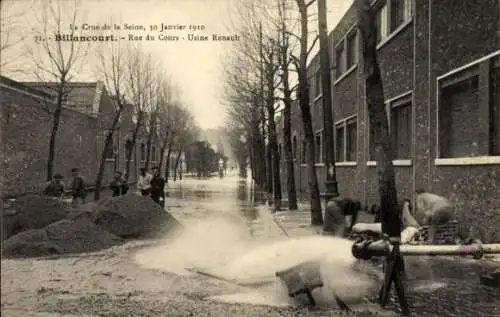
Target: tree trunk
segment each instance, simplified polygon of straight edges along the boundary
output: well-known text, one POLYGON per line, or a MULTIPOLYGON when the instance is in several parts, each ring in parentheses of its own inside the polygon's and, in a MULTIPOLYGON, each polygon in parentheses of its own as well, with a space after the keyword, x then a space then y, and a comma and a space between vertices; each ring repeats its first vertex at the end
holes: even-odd
MULTIPOLYGON (((266 101, 268 116, 269 154, 270 160, 269 166, 271 167, 272 175, 271 173, 273 186, 274 210, 281 210, 282 191, 281 193, 280 162, 280 158, 277 141, 275 118, 274 102, 275 98, 274 93, 274 75, 268 74, 267 83, 267 99, 266 101)), ((274 67, 274 64, 269 66, 274 67)))
POLYGON ((160 150, 160 157, 159 166, 158 164, 159 171, 161 171, 163 167, 164 158, 165 150, 166 152, 166 147, 162 145, 161 149, 160 150))
POLYGON ((270 158, 268 150, 266 144, 266 120, 264 108, 265 101, 265 97, 264 56, 264 47, 263 38, 262 21, 259 25, 259 68, 260 86, 258 100, 256 103, 260 112, 261 135, 262 157, 264 161, 262 165, 263 171, 263 176, 262 180, 263 184, 263 189, 267 191, 268 193, 272 193, 272 176, 271 171, 270 158))
MULTIPOLYGON (((283 73, 282 77, 283 81, 284 106, 284 110, 283 114, 284 118, 284 127, 283 131, 284 137, 284 145, 285 161, 287 173, 287 189, 289 210, 298 210, 297 201, 297 196, 295 184, 295 179, 293 153, 291 134, 291 107, 292 109, 291 91, 289 86, 288 57, 288 41, 286 41, 282 49, 282 67, 283 73)), ((286 34, 282 36, 286 38, 286 34)))
POLYGON ((298 210, 297 200, 297 196, 295 184, 295 169, 294 167, 293 152, 291 136, 291 100, 288 106, 285 103, 284 116, 284 144, 285 160, 287 172, 287 189, 289 206, 289 210, 298 210))
POLYGON ((59 128, 65 92, 65 86, 66 82, 65 80, 65 76, 62 76, 61 81, 59 84, 57 95, 57 99, 56 106, 53 117, 53 124, 50 137, 49 146, 49 152, 47 164, 47 181, 52 181, 54 163, 55 157, 55 146, 57 134, 59 128))
POLYGON ((94 196, 94 200, 97 201, 100 199, 100 194, 101 190, 102 182, 106 160, 106 154, 109 147, 112 146, 114 133, 119 122, 120 116, 121 116, 122 106, 119 106, 118 110, 115 115, 114 119, 113 119, 111 127, 105 139, 104 148, 100 160, 99 167, 96 179, 95 189, 94 196))
POLYGON ((358 27, 362 38, 363 71, 365 78, 365 83, 366 101, 368 106, 369 122, 371 138, 371 142, 374 142, 378 176, 381 214, 382 231, 392 237, 401 237, 401 214, 398 209, 397 194, 395 182, 395 177, 392 159, 391 139, 389 134, 388 123, 384 99, 383 86, 380 70, 377 59, 376 42, 376 12, 371 6, 369 0, 357 0, 358 27))
POLYGON ((249 157, 251 174, 251 178, 255 181, 257 182, 255 167, 254 157, 253 150, 253 138, 250 136, 248 139, 248 143, 247 145, 249 153, 249 157))
POLYGON ((134 129, 131 142, 131 151, 127 152, 126 165, 126 171, 125 180, 128 181, 130 174, 130 168, 132 156, 135 152, 134 150, 136 146, 137 137, 139 133, 140 128, 142 124, 143 116, 142 112, 139 112, 137 118, 137 122, 134 129))
POLYGON ((172 146, 171 143, 168 147, 166 159, 165 172, 165 182, 168 183, 168 181, 170 174, 170 161, 172 146))
POLYGON ((176 181, 178 168, 179 163, 181 154, 182 152, 182 145, 179 149, 179 153, 178 151, 175 164, 174 173, 174 182, 176 181))
MULTIPOLYGON (((154 125, 154 124, 155 123, 150 123, 149 131, 146 146, 146 155, 145 168, 148 170, 151 157, 151 152, 152 146, 153 136, 155 132, 154 125)), ((154 122, 154 116, 151 116, 150 120, 152 120, 152 122, 154 122)))
POLYGON ((309 101, 309 91, 307 75, 308 33, 307 7, 303 1, 296 1, 299 5, 301 28, 300 53, 299 66, 298 72, 299 82, 298 94, 299 104, 301 111, 304 133, 307 145, 307 154, 306 156, 309 181, 308 183, 309 187, 311 214, 311 225, 323 225, 323 220, 318 181, 317 178, 315 163, 315 150, 313 129, 309 101))
MULTIPOLYGON (((272 157, 272 153, 270 143, 269 139, 267 145, 265 145, 265 154, 266 160, 265 158, 266 164, 266 179, 267 191, 269 194, 273 194, 273 170, 272 157)), ((268 133, 269 135, 269 130, 268 133)))
POLYGON ((181 166, 179 172, 179 180, 182 180, 183 179, 183 175, 182 164, 183 161, 181 161, 181 166))

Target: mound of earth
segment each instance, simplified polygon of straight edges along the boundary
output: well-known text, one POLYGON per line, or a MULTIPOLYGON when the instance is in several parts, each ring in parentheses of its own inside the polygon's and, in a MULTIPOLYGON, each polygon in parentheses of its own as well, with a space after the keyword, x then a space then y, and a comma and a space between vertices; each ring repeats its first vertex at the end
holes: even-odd
POLYGON ((94 223, 104 228, 110 232, 122 238, 137 238, 154 237, 168 234, 172 234, 178 231, 182 226, 173 216, 156 203, 150 198, 137 195, 127 195, 123 196, 109 198, 100 202, 97 206, 93 215, 94 223))
POLYGON ((60 200, 45 196, 32 195, 28 195, 23 197, 18 198, 15 202, 12 210, 2 210, 2 218, 4 221, 2 222, 1 235, 2 241, 11 237, 12 236, 24 231, 34 229, 40 229, 50 224, 63 219, 66 218, 71 208, 69 204, 60 200))
POLYGON ((28 230, 13 236, 2 243, 2 255, 5 257, 32 257, 52 255, 89 252, 93 252, 108 248, 123 243, 122 239, 108 232, 104 229, 94 224, 89 213, 80 213, 82 214, 72 216, 71 219, 64 219, 51 224, 41 229, 28 230))

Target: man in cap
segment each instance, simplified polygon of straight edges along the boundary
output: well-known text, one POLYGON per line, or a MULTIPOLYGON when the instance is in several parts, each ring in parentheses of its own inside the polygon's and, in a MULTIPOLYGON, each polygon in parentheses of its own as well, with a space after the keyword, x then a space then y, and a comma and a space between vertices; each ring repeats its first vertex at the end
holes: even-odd
POLYGON ((110 187, 113 193, 113 197, 125 195, 127 193, 128 189, 128 185, 127 183, 122 176, 122 173, 118 171, 115 172, 114 180, 111 182, 110 187))
POLYGON ((85 202, 85 200, 87 195, 87 191, 85 181, 83 177, 79 174, 79 169, 74 167, 71 171, 73 177, 72 186, 71 185, 72 191, 73 203, 80 204, 86 203, 85 202))
POLYGON ((154 167, 153 170, 154 175, 151 181, 151 198, 157 203, 164 207, 165 189, 165 181, 161 175, 160 173, 160 169, 158 167, 154 167))
POLYGON ((54 174, 53 178, 45 189, 43 193, 47 196, 53 197, 60 198, 64 195, 64 191, 65 191, 64 185, 62 182, 63 176, 60 174, 54 174))

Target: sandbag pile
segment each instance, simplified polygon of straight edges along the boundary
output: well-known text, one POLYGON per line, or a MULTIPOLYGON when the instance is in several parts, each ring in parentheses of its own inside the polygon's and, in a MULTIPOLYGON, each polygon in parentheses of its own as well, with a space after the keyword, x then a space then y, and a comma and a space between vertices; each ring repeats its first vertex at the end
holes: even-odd
POLYGON ((110 232, 122 238, 142 238, 159 236, 176 232, 181 228, 180 223, 169 213, 156 203, 150 198, 137 195, 124 195, 126 196, 108 198, 99 203, 93 215, 94 223, 104 228, 110 232))
POLYGON ((2 241, 18 233, 28 230, 42 228, 52 223, 66 218, 71 209, 69 204, 60 200, 45 196, 31 195, 27 195, 16 200, 14 207, 15 213, 12 213, 2 210, 2 228, 1 237, 2 241))
POLYGON ((51 224, 41 229, 28 230, 20 233, 4 241, 2 253, 6 257, 31 257, 51 255, 90 252, 102 250, 122 243, 123 240, 93 223, 90 215, 86 213, 70 217, 73 219, 64 219, 51 224))

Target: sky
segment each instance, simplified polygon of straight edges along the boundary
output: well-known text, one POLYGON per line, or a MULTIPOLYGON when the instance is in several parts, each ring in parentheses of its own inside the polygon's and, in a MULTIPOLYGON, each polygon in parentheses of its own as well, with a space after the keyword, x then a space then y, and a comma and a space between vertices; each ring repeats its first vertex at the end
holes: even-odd
MULTIPOLYGON (((181 91, 181 98, 191 109, 200 128, 215 128, 224 125, 225 111, 223 96, 223 77, 222 66, 231 49, 232 42, 203 41, 195 42, 186 40, 188 32, 178 31, 171 31, 167 34, 179 36, 180 41, 140 41, 141 47, 160 61, 181 91)), ((205 30, 198 30, 197 35, 207 35, 211 38, 212 34, 232 35, 237 33, 237 29, 232 27, 235 23, 235 3, 242 0, 145 0, 141 1, 125 0, 88 0, 83 2, 79 12, 81 17, 77 24, 101 25, 108 23, 144 25, 148 31, 135 31, 136 35, 152 34, 149 25, 157 25, 160 29, 162 23, 171 25, 175 24, 198 27, 203 26, 205 30)), ((2 51, 2 64, 4 60, 14 61, 2 66, 1 73, 15 80, 34 80, 27 75, 14 72, 28 64, 19 57, 27 41, 33 42, 32 36, 28 35, 31 29, 37 28, 37 20, 32 16, 41 10, 34 10, 37 6, 47 4, 50 0, 35 1, 31 0, 2 0, 2 27, 6 22, 9 27, 9 40, 18 45, 2 51)), ((351 4, 353 0, 327 0, 328 18, 328 30, 333 28, 351 4)), ((97 80, 95 68, 88 66, 98 63, 89 56, 84 64, 87 68, 79 72, 75 79, 79 81, 97 80)), ((316 31, 317 21, 312 21, 310 25, 311 31, 316 31)), ((123 36, 127 36, 130 32, 121 30, 123 36)), ((316 10, 316 5, 312 5, 312 11, 316 10)), ((68 3, 72 0, 59 0, 68 3)), ((96 31, 87 31, 89 35, 96 31)), ((153 34, 159 34, 156 30, 153 34)))

